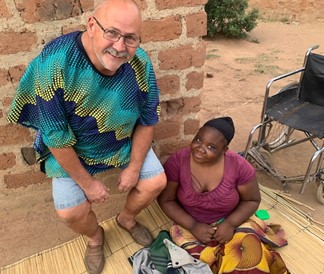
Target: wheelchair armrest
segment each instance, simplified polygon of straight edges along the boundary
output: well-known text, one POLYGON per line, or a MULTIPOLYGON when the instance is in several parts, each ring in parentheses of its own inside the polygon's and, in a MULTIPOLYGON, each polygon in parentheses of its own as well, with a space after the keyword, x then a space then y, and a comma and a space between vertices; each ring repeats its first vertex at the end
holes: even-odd
POLYGON ((301 68, 295 70, 278 76, 273 78, 269 80, 266 86, 266 88, 264 96, 263 106, 261 114, 261 121, 263 121, 265 113, 267 102, 269 96, 270 88, 273 83, 277 81, 293 75, 299 73, 303 72, 305 69, 305 67, 301 67, 301 68))
POLYGON ((304 71, 305 69, 305 67, 301 67, 303 68, 300 68, 296 70, 289 72, 285 74, 280 75, 269 80, 266 86, 266 90, 265 97, 268 97, 271 85, 275 82, 277 81, 293 75, 304 71))

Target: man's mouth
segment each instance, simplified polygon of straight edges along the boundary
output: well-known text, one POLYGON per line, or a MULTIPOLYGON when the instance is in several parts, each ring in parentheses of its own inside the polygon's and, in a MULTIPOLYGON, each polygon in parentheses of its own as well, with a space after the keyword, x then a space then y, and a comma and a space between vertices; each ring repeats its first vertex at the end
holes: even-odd
POLYGON ((113 48, 109 48, 105 50, 104 53, 108 53, 109 54, 115 58, 120 58, 124 59, 128 57, 128 53, 126 52, 118 52, 114 49, 113 48))

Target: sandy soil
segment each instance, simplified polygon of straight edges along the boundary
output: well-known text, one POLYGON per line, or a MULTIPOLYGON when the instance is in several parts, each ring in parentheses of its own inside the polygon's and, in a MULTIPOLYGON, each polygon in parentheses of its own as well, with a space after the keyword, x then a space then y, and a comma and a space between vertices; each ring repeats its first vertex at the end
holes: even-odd
MULTIPOLYGON (((268 23, 260 22, 247 40, 231 40, 218 37, 212 40, 207 40, 207 53, 205 65, 206 78, 204 84, 200 117, 201 123, 212 117, 227 115, 232 116, 236 125, 236 135, 231 144, 231 149, 238 151, 244 150, 248 135, 251 128, 260 121, 261 106, 266 83, 270 78, 302 66, 303 57, 308 47, 315 44, 322 45, 316 52, 324 54, 324 46, 323 25, 317 24, 310 25, 294 23, 288 24, 272 22, 268 23)), ((77 236, 56 219, 52 202, 51 189, 49 184, 31 186, 23 190, 18 190, 0 194, 0 255, 0 267, 16 261, 69 240, 77 236)), ((298 194, 301 185, 292 183, 288 185, 288 190, 293 198, 314 208, 314 211, 301 206, 304 211, 320 222, 324 224, 324 206, 318 203, 316 196, 316 185, 312 183, 308 185, 303 195, 298 194)), ((284 171, 295 173, 299 171, 304 172, 309 159, 304 156, 310 153, 310 146, 302 146, 297 149, 280 155, 276 160, 284 171)), ((126 195, 119 195, 115 187, 111 185, 111 201, 109 205, 96 206, 95 210, 100 222, 116 214, 122 206, 126 195)), ((258 179, 261 184, 277 189, 282 189, 281 183, 260 171, 258 171, 258 179)))

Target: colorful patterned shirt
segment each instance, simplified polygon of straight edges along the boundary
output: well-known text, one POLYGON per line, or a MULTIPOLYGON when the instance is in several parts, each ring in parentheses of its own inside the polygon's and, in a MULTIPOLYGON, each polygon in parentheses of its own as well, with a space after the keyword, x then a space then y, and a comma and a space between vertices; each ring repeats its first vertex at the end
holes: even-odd
POLYGON ((15 97, 8 115, 8 121, 36 129, 37 133, 34 145, 39 161, 46 160, 46 172, 49 177, 68 177, 68 175, 62 168, 50 152, 48 147, 57 148, 73 147, 77 153, 81 162, 90 174, 94 174, 110 168, 124 165, 128 163, 130 158, 131 140, 134 129, 137 124, 148 126, 154 125, 158 122, 160 109, 159 98, 159 92, 152 64, 147 54, 139 47, 131 61, 122 65, 114 76, 106 76, 97 71, 90 61, 81 43, 81 32, 74 32, 55 39, 45 46, 41 53, 29 64, 21 80, 15 97))

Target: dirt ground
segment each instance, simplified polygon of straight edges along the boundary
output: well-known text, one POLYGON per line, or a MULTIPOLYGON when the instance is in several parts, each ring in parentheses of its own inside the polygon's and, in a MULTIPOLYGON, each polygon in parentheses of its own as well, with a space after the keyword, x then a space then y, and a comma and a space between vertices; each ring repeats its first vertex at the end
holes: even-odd
MULTIPOLYGON (((302 66, 303 58, 307 48, 312 45, 317 44, 322 45, 316 52, 324 54, 324 46, 323 25, 317 23, 310 25, 296 23, 260 22, 246 40, 231 40, 219 37, 207 41, 207 53, 205 65, 205 78, 200 116, 199 117, 202 123, 210 118, 226 115, 232 116, 236 126, 236 135, 231 144, 230 148, 236 151, 244 150, 250 129, 260 121, 260 115, 263 96, 266 84, 269 79, 280 74, 293 70, 302 66)), ((35 186, 31 186, 23 190, 18 190, 0 194, 0 255, 0 267, 13 263, 23 258, 65 242, 77 236, 56 219, 54 211, 51 194, 51 187, 48 183, 35 186)), ((319 203, 316 198, 317 186, 313 183, 308 185, 304 194, 299 195, 300 184, 290 183, 288 189, 291 197, 315 209, 315 211, 300 205, 299 207, 320 223, 324 223, 324 206, 319 203)), ((304 155, 310 155, 311 146, 301 146, 282 154, 276 159, 283 171, 290 173, 305 172, 309 159, 304 155)), ((95 210, 100 222, 116 214, 122 206, 126 195, 119 195, 115 187, 111 186, 111 204, 96 206, 95 210)), ((281 183, 259 170, 258 177, 260 183, 278 190, 282 189, 281 183)))

